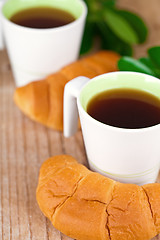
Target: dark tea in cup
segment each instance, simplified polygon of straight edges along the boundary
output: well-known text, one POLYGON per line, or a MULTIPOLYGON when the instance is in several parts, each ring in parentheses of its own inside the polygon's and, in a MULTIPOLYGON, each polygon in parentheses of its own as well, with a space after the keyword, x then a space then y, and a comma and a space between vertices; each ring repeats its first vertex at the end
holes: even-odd
POLYGON ((10 19, 12 22, 21 26, 32 28, 40 28, 38 29, 53 28, 63 26, 72 22, 75 20, 75 17, 70 13, 61 9, 50 7, 36 7, 32 8, 29 8, 19 11, 13 15, 10 19))
POLYGON ((102 92, 94 96, 89 102, 87 107, 87 111, 90 116, 99 121, 105 124, 116 127, 133 129, 149 127, 160 123, 160 99, 153 95, 148 92, 134 89, 118 88, 120 89, 113 89, 102 92))

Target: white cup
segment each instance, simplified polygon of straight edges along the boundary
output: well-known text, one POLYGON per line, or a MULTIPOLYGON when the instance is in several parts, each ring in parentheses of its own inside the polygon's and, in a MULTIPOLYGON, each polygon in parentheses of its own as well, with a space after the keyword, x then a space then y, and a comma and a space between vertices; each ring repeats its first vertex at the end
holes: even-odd
MULTIPOLYGON (((86 17, 87 13, 87 8, 85 3, 81 0, 13 0, 9 0, 2 6, 1 11, 1 15, 3 31, 4 35, 5 43, 7 49, 11 64, 15 81, 17 86, 22 86, 34 80, 39 80, 56 71, 57 71, 64 66, 74 61, 78 58, 84 27, 86 17), (59 8, 66 11, 70 12, 76 19, 76 20, 68 24, 61 27, 46 29, 38 29, 25 27, 15 24, 9 20, 11 16, 17 12, 27 8, 37 7, 41 6, 59 8)), ((0 41, 1 49, 2 45, 1 39, 0 41)), ((3 37, 1 35, 0 39, 3 37)))
POLYGON ((158 175, 160 163, 160 124, 149 127, 138 129, 129 129, 114 127, 101 123, 90 116, 86 111, 89 100, 98 93, 99 93, 108 89, 123 88, 140 89, 151 93, 159 98, 160 98, 160 80, 154 77, 144 74, 133 72, 114 72, 101 75, 96 77, 91 80, 85 77, 79 77, 70 81, 70 82, 66 84, 64 92, 64 136, 68 137, 74 134, 77 130, 78 110, 79 113, 83 137, 86 151, 90 168, 102 174, 121 182, 130 183, 134 183, 140 185, 155 182, 158 175))

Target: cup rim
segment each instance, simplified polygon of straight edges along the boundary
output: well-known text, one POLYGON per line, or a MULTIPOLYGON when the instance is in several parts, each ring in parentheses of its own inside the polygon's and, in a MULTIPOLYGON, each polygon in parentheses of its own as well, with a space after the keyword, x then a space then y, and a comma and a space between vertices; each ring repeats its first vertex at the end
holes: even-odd
POLYGON ((88 11, 88 9, 86 3, 82 0, 76 0, 78 1, 82 4, 83 8, 83 10, 81 16, 76 19, 72 22, 65 25, 59 27, 49 28, 40 28, 42 29, 28 27, 22 26, 15 23, 14 23, 5 17, 5 16, 3 12, 3 8, 8 1, 7 1, 2 4, 1 13, 2 20, 3 20, 12 26, 18 29, 20 29, 26 31, 33 31, 38 33, 42 33, 43 31, 46 32, 58 32, 66 30, 69 28, 82 21, 86 18, 88 11))
POLYGON ((143 132, 147 132, 150 131, 155 130, 158 128, 160 128, 160 123, 158 124, 147 127, 139 128, 132 128, 134 129, 129 128, 125 128, 117 127, 105 124, 95 119, 88 114, 84 109, 80 101, 80 96, 85 88, 91 83, 91 82, 96 81, 102 76, 102 77, 107 75, 121 75, 132 74, 142 76, 144 76, 148 78, 152 79, 157 82, 158 80, 160 85, 160 80, 157 78, 153 76, 143 73, 128 71, 114 71, 116 72, 111 72, 100 75, 93 78, 84 85, 80 91, 78 96, 77 99, 77 104, 79 111, 80 112, 84 115, 86 119, 99 127, 101 127, 104 129, 108 129, 110 130, 123 132, 128 133, 135 133, 139 132, 140 134, 143 130, 143 132))

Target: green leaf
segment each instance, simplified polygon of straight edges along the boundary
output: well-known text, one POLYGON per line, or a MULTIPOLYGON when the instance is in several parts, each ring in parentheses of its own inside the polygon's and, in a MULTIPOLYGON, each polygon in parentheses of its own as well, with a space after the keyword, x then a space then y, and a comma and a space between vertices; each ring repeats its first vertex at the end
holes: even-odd
POLYGON ((117 52, 121 55, 125 55, 130 56, 133 54, 132 47, 128 44, 127 44, 118 38, 110 29, 105 22, 100 22, 102 23, 97 23, 97 27, 99 31, 98 35, 101 36, 101 47, 104 49, 112 50, 117 52))
POLYGON ((139 58, 140 63, 141 62, 150 68, 154 68, 153 64, 150 59, 151 58, 145 57, 141 57, 143 58, 139 58))
POLYGON ((105 9, 104 14, 104 20, 106 23, 110 28, 120 39, 129 44, 134 44, 138 43, 138 37, 136 33, 130 24, 121 16, 115 11, 107 9, 105 9))
POLYGON ((141 62, 137 60, 130 57, 122 57, 118 62, 118 66, 119 70, 124 71, 130 71, 139 72, 155 76, 155 73, 151 70, 153 69, 151 69, 141 62))
POLYGON ((93 46, 94 41, 95 27, 94 23, 86 22, 85 28, 82 41, 80 52, 80 55, 84 54, 90 51, 93 46))
POLYGON ((116 1, 117 0, 106 0, 108 1, 105 0, 100 1, 102 2, 102 6, 104 7, 111 8, 115 7, 116 1))
POLYGON ((132 46, 123 42, 119 45, 119 48, 117 52, 122 56, 132 56, 133 54, 133 50, 132 46))
POLYGON ((155 74, 159 79, 160 75, 160 69, 157 68, 153 63, 150 58, 146 57, 143 57, 138 60, 147 66, 152 69, 153 72, 155 72, 155 74))
POLYGON ((125 18, 125 19, 132 27, 136 33, 138 37, 138 41, 139 43, 143 43, 146 39, 148 35, 148 29, 146 25, 142 19, 137 15, 128 11, 123 10, 119 10, 118 12, 121 17, 125 18))
POLYGON ((150 58, 154 65, 158 68, 160 68, 160 46, 157 46, 153 47, 149 49, 148 50, 148 54, 150 58))

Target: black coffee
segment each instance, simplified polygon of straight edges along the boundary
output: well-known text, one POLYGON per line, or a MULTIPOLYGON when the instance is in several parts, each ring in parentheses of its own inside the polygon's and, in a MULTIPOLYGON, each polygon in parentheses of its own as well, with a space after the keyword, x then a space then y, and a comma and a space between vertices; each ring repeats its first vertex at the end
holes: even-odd
POLYGON ((97 120, 108 125, 115 126, 115 127, 132 129, 143 128, 155 125, 160 123, 160 100, 153 95, 147 92, 138 90, 130 89, 111 89, 113 90, 108 90, 97 95, 92 98, 88 104, 87 109, 88 114, 97 120))
POLYGON ((75 19, 75 17, 70 14, 71 13, 59 9, 48 7, 36 7, 32 8, 29 8, 22 11, 20 11, 13 15, 10 19, 10 21, 19 25, 31 28, 45 29, 46 28, 53 28, 63 26, 74 21, 75 19))

